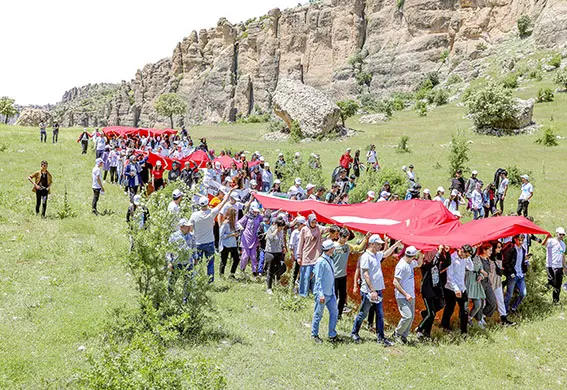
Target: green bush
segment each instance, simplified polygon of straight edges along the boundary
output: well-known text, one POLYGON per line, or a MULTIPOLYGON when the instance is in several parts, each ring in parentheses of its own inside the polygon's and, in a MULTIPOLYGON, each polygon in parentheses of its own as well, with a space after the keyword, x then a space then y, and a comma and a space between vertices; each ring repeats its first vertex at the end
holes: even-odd
POLYGON ((423 100, 418 100, 415 105, 415 109, 420 117, 428 116, 427 115, 427 106, 426 102, 422 101, 423 100))
POLYGON ((508 173, 509 184, 512 186, 517 187, 521 187, 522 183, 521 179, 521 175, 527 174, 530 178, 530 182, 534 183, 534 178, 531 170, 522 169, 516 166, 517 165, 507 166, 506 170, 508 173))
POLYGON ((361 71, 357 73, 355 77, 358 84, 358 85, 362 86, 367 85, 365 86, 370 86, 373 76, 372 74, 366 71, 361 71))
POLYGON ((562 58, 561 54, 559 53, 555 53, 557 54, 554 54, 548 63, 551 66, 558 68, 561 66, 562 58))
POLYGON ((518 87, 518 74, 515 72, 511 73, 510 73, 502 80, 502 84, 505 88, 514 89, 518 87))
POLYGON ((267 128, 268 132, 282 132, 286 130, 286 128, 285 123, 281 120, 276 118, 272 118, 268 123, 268 127, 267 128))
POLYGON ((315 167, 314 160, 311 156, 307 159, 302 158, 301 156, 299 160, 295 160, 293 152, 286 152, 285 157, 286 165, 281 171, 283 177, 281 181, 281 188, 285 190, 293 185, 295 178, 299 177, 306 183, 311 183, 317 186, 324 186, 327 181, 323 179, 323 165, 319 160, 315 167))
POLYGON ((533 69, 528 72, 528 76, 529 78, 537 81, 541 81, 543 78, 543 73, 541 67, 541 65, 539 65, 534 69, 533 69))
POLYGON ((345 121, 349 118, 355 115, 360 107, 360 105, 355 100, 350 99, 346 100, 337 102, 337 104, 340 110, 340 114, 342 122, 343 128, 345 125, 345 121))
POLYGON ((440 84, 439 74, 436 72, 428 72, 425 79, 430 81, 432 86, 434 87, 440 84))
POLYGON ((512 91, 498 84, 491 83, 471 93, 467 100, 468 113, 473 120, 475 126, 479 129, 488 127, 493 128, 500 128, 504 129, 508 128, 509 121, 513 118, 514 108, 512 98, 512 91))
POLYGON ((562 70, 557 72, 554 78, 554 83, 555 83, 566 89, 567 89, 567 68, 565 68, 562 70))
POLYGON ((293 120, 292 125, 290 131, 290 141, 296 143, 300 142, 303 138, 303 134, 300 126, 298 122, 293 120))
POLYGON ((367 112, 376 112, 378 111, 379 101, 373 96, 369 94, 364 94, 359 97, 360 104, 363 110, 367 112))
POLYGON ((348 63, 354 68, 359 70, 364 61, 364 57, 361 50, 348 59, 348 63))
POLYGON ((68 200, 68 195, 67 186, 65 185, 64 193, 63 204, 62 208, 57 212, 57 216, 60 220, 61 219, 71 218, 76 216, 76 212, 72 209, 68 200))
POLYGON ((449 152, 449 174, 451 178, 456 171, 460 169, 464 172, 468 171, 467 163, 469 160, 469 153, 470 149, 466 139, 465 134, 462 130, 458 130, 457 133, 452 136, 451 145, 449 152))
POLYGON ((517 26, 519 33, 520 37, 523 38, 530 35, 531 33, 532 22, 530 17, 527 15, 522 15, 517 21, 517 26))
POLYGON ((550 88, 541 88, 538 90, 537 101, 538 102, 540 103, 545 102, 552 102, 554 99, 554 94, 550 88))
POLYGON ((447 80, 446 84, 449 85, 457 84, 463 82, 462 78, 457 74, 451 74, 447 80))
POLYGON ((265 123, 270 121, 271 117, 271 115, 266 113, 267 114, 251 114, 247 116, 243 117, 237 119, 236 123, 265 123))
POLYGON ((444 105, 448 103, 449 97, 449 93, 447 90, 439 88, 440 89, 431 90, 427 96, 427 99, 428 103, 437 105, 438 106, 444 105))
POLYGON ((396 5, 397 11, 402 12, 403 8, 404 8, 405 0, 396 0, 396 5))
POLYGON ((411 151, 408 146, 409 138, 408 136, 401 136, 400 140, 397 146, 396 147, 396 152, 401 153, 410 153, 411 151))
POLYGON ((486 44, 483 42, 479 42, 478 44, 477 42, 476 49, 478 51, 484 51, 488 48, 486 44))
POLYGON ((556 135, 552 126, 547 126, 543 128, 543 132, 540 138, 536 139, 535 143, 548 147, 557 146, 558 144, 556 135))
POLYGON ((402 99, 398 97, 396 97, 389 100, 391 103, 392 109, 395 111, 402 111, 405 107, 405 101, 402 99))
POLYGON ((388 167, 377 171, 371 170, 368 171, 358 179, 356 187, 351 191, 349 193, 349 201, 352 203, 359 203, 366 199, 367 192, 372 190, 378 194, 384 182, 388 181, 391 186, 391 193, 399 195, 402 200, 406 193, 407 185, 406 175, 401 170, 388 167))

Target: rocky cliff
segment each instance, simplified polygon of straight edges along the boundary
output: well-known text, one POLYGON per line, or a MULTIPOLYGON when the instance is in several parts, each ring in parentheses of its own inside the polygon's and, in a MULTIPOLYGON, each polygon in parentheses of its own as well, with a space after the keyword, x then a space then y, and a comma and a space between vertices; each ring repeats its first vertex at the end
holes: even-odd
POLYGON ((532 42, 542 48, 566 47, 567 41, 567 10, 565 1, 558 0, 327 0, 282 11, 274 8, 267 15, 234 25, 223 17, 214 28, 192 33, 175 46, 172 56, 137 71, 134 79, 119 85, 91 85, 66 92, 54 115, 66 125, 96 126, 108 124, 142 126, 166 126, 168 121, 155 113, 154 100, 164 92, 176 92, 187 101, 187 111, 178 124, 231 121, 241 115, 247 116, 256 109, 271 111, 273 94, 280 78, 296 79, 325 92, 336 100, 363 94, 380 96, 395 90, 411 90, 428 72, 439 71, 444 76, 456 70, 467 77, 471 71, 468 61, 479 57, 478 44, 490 46, 507 39, 517 39, 516 22, 521 15, 530 15, 535 25, 532 42), (441 64, 440 58, 448 55, 450 59, 441 64))

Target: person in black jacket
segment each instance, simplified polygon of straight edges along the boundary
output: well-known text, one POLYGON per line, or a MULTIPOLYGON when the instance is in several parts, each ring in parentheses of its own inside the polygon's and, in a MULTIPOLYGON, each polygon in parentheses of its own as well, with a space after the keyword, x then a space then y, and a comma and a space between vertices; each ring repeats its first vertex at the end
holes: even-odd
POLYGON ((513 237, 512 243, 504 250, 503 257, 503 272, 506 279, 506 283, 507 289, 505 297, 505 304, 507 313, 515 312, 527 294, 525 275, 527 273, 528 265, 525 248, 523 247, 524 235, 520 234, 513 237), (518 296, 512 306, 510 303, 515 289, 518 289, 518 296))
POLYGON ((440 245, 434 256, 426 256, 421 268, 422 275, 421 292, 425 305, 425 309, 421 313, 423 319, 416 330, 417 338, 430 338, 431 329, 437 312, 444 307, 444 296, 443 287, 446 281, 446 277, 445 272, 451 263, 451 259, 448 246, 440 245))
POLYGON ((465 182, 463 177, 462 176, 462 170, 458 169, 455 174, 455 176, 452 180, 451 185, 449 189, 451 190, 456 189, 460 194, 464 195, 465 191, 465 182))

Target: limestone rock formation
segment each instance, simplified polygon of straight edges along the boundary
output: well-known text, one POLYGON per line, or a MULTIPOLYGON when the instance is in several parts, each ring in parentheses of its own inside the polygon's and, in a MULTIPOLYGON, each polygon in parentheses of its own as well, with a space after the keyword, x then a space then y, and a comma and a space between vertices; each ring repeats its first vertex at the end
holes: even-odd
POLYGON ((273 109, 276 115, 280 117, 290 129, 293 121, 297 121, 301 128, 302 132, 306 137, 313 138, 331 132, 337 128, 337 124, 340 119, 340 111, 337 105, 322 92, 312 87, 295 80, 285 78, 280 80, 273 96, 273 109))
POLYGON ((359 118, 359 122, 363 124, 374 124, 388 121, 389 120, 388 116, 382 113, 376 113, 378 114, 373 114, 365 115, 359 118))
POLYGON ((24 108, 20 113, 15 125, 20 126, 32 126, 37 127, 41 121, 47 125, 51 123, 52 115, 48 111, 40 109, 32 108, 24 108))
POLYGON ((533 99, 524 100, 516 98, 514 101, 514 110, 513 108, 514 115, 508 127, 511 129, 521 129, 534 123, 532 119, 535 100, 533 99))
POLYGON ((293 79, 323 91, 335 101, 369 94, 379 98, 396 91, 412 91, 428 72, 439 72, 443 78, 450 72, 456 72, 466 81, 480 73, 479 62, 487 53, 478 47, 497 45, 507 39, 518 39, 516 21, 523 15, 529 15, 534 23, 534 40, 538 47, 558 49, 567 47, 567 6, 565 0, 406 0, 402 2, 378 0, 323 0, 285 10, 274 9, 266 15, 241 23, 232 23, 222 17, 214 28, 194 31, 175 46, 172 56, 138 70, 133 80, 118 85, 98 84, 69 90, 53 113, 65 125, 95 126, 107 123, 136 126, 157 126, 168 123, 155 112, 154 101, 163 93, 176 92, 187 101, 187 111, 178 124, 205 123, 232 121, 239 116, 249 115, 257 106, 263 113, 271 110, 274 91, 282 78, 293 79), (443 63, 440 59, 444 53, 450 53, 450 61, 443 63))

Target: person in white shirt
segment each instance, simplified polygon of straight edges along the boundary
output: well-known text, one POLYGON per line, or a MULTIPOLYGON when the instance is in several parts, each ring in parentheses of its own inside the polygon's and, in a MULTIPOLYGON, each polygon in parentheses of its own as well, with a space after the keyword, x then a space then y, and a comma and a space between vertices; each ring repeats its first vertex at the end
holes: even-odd
POLYGON ((244 209, 242 208, 244 207, 240 201, 240 197, 238 193, 234 192, 233 192, 230 197, 230 201, 221 209, 219 217, 219 223, 222 224, 227 213, 229 209, 234 208, 236 211, 238 217, 239 212, 244 209))
POLYGON ((307 224, 307 219, 304 217, 299 215, 291 223, 291 227, 295 226, 295 229, 291 233, 289 243, 289 251, 291 254, 291 259, 294 264, 293 277, 293 286, 297 291, 297 280, 299 276, 300 266, 297 260, 298 258, 298 250, 300 234, 301 229, 307 224))
POLYGON ((273 175, 271 171, 270 170, 270 165, 268 162, 264 162, 264 167, 261 171, 262 182, 262 186, 261 191, 264 192, 269 192, 272 187, 273 181, 273 175))
POLYGON ((381 262, 388 257, 392 255, 397 248, 401 247, 402 243, 398 241, 391 247, 383 251, 379 251, 385 242, 376 234, 370 237, 368 241, 368 250, 360 257, 360 267, 362 282, 360 290, 362 299, 358 314, 355 319, 351 333, 351 337, 356 344, 360 342, 359 331, 364 320, 367 316, 371 306, 374 305, 376 310, 376 328, 377 342, 386 346, 391 346, 393 343, 387 339, 384 334, 384 320, 382 298, 382 292, 385 288, 384 279, 381 266, 381 262))
POLYGON ((444 329, 449 331, 452 330, 450 322, 457 302, 459 305, 459 314, 461 334, 467 333, 468 317, 468 300, 465 279, 466 270, 472 271, 475 268, 470 257, 475 253, 470 245, 465 245, 456 251, 451 257, 451 264, 447 269, 447 280, 444 291, 445 301, 445 306, 442 318, 441 324, 444 329))
POLYGON ((374 202, 375 198, 375 192, 373 191, 369 191, 368 190, 367 195, 366 199, 361 203, 369 203, 374 202))
POLYGON ((391 195, 390 193, 386 191, 382 191, 378 200, 377 201, 377 202, 381 202, 388 201, 391 195))
POLYGON ((101 168, 103 164, 102 158, 97 158, 95 162, 95 166, 92 171, 92 184, 93 194, 92 207, 92 211, 94 215, 98 215, 97 206, 98 201, 101 193, 104 193, 104 189, 102 181, 101 172, 101 168))
POLYGON ((506 197, 508 189, 509 184, 509 180, 507 177, 508 174, 506 170, 502 171, 500 175, 501 179, 497 192, 497 203, 500 207, 501 212, 503 213, 504 211, 504 201, 506 197))
POLYGON ((183 198, 184 194, 178 189, 177 189, 173 191, 172 196, 173 200, 169 203, 168 208, 168 212, 174 215, 176 215, 180 213, 180 204, 183 198))
POLYGON ((374 170, 380 169, 380 167, 378 161, 376 150, 374 144, 372 144, 369 151, 367 152, 366 157, 368 165, 374 170))
POLYGON ((443 187, 438 187, 436 192, 436 196, 432 199, 435 201, 439 201, 444 203, 445 201, 444 195, 445 191, 443 187))
POLYGON ((305 191, 301 186, 301 182, 302 182, 300 178, 296 178, 294 182, 294 185, 289 188, 288 193, 288 198, 292 196, 290 195, 294 193, 296 194, 301 198, 305 197, 306 192, 305 191))
POLYGON ((565 235, 565 231, 563 227, 558 227, 556 230, 556 237, 546 239, 543 243, 546 247, 546 264, 548 276, 548 283, 553 289, 553 304, 559 304, 560 294, 562 285, 564 270, 567 270, 567 265, 565 259, 565 255, 566 245, 564 241, 565 235))
POLYGON ((529 181, 529 175, 522 175, 521 178, 522 181, 521 192, 518 202, 517 215, 520 216, 522 215, 527 218, 528 216, 528 207, 531 200, 533 196, 534 191, 533 186, 529 181))
POLYGON ((484 217, 484 206, 482 188, 482 183, 479 181, 477 181, 474 189, 471 194, 471 209, 473 212, 473 219, 476 220, 484 217))
POLYGON ((101 158, 105 150, 106 144, 106 140, 104 136, 105 135, 99 135, 101 136, 97 137, 96 144, 96 158, 101 158))
POLYGON ((412 183, 414 183, 416 178, 414 171, 413 173, 414 168, 413 164, 410 164, 407 170, 406 169, 406 173, 408 180, 412 183))
POLYGON ((401 258, 395 268, 393 284, 395 288, 395 295, 398 307, 401 317, 394 333, 394 339, 400 339, 405 345, 415 316, 415 290, 414 269, 421 267, 423 260, 423 256, 419 256, 419 260, 415 260, 418 255, 417 248, 410 246, 405 249, 405 256, 401 258))

